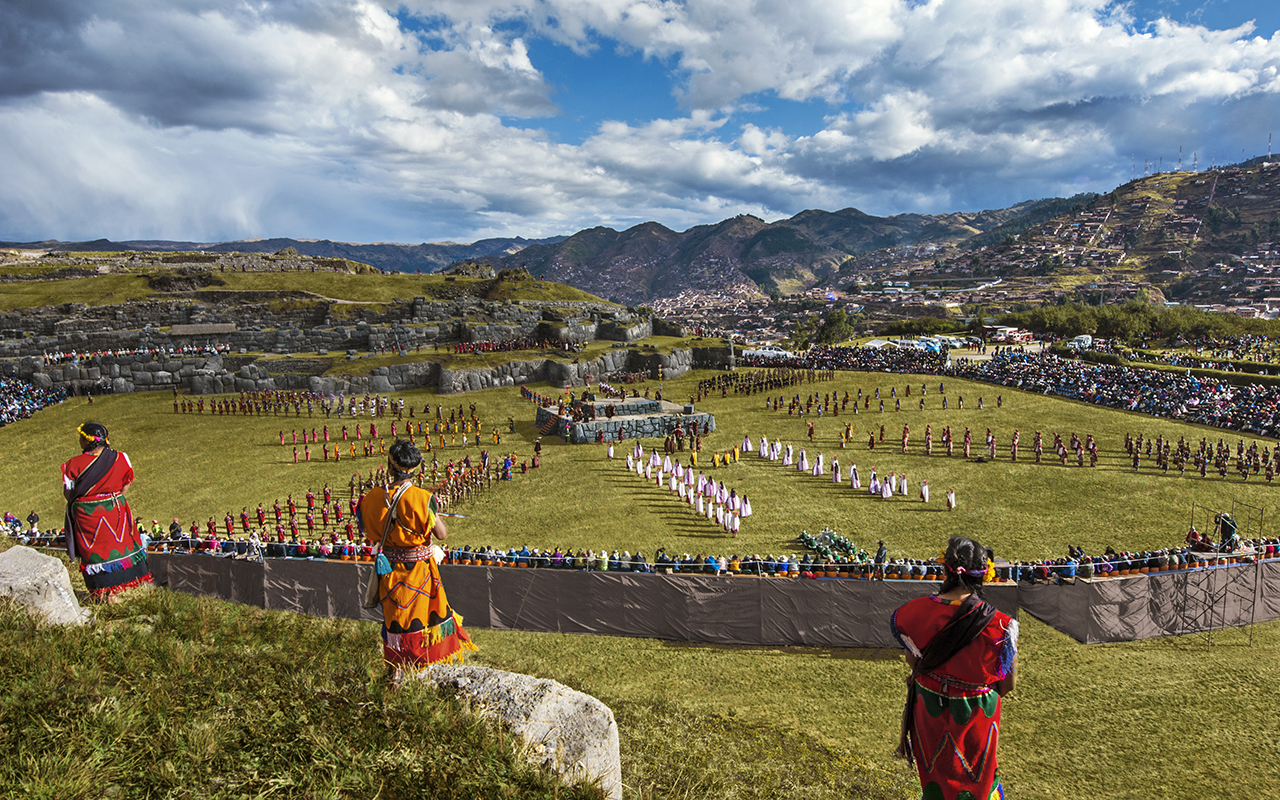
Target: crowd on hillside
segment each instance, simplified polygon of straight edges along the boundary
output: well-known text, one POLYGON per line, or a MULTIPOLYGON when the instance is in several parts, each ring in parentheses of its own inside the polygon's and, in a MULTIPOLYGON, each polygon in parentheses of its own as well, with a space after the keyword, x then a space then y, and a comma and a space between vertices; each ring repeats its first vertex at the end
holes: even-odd
POLYGON ((1242 387, 1190 374, 1094 363, 1061 357, 1049 352, 1030 352, 1018 347, 995 348, 989 360, 951 359, 946 355, 908 349, 856 347, 813 347, 807 352, 782 361, 775 358, 759 365, 777 368, 886 372, 952 376, 1045 394, 1051 394, 1105 406, 1268 436, 1280 431, 1280 387, 1252 384, 1242 387))
POLYGON ((1168 418, 1266 435, 1277 430, 1277 417, 1280 413, 1280 388, 1253 384, 1243 387, 1188 374, 1098 364, 1061 358, 1051 353, 1030 354, 1010 350, 999 353, 988 361, 966 361, 954 365, 950 371, 957 376, 1045 394, 1053 394, 1096 404, 1168 418))
POLYGON ((507 340, 485 340, 455 343, 447 345, 448 352, 455 354, 465 354, 550 349, 569 351, 574 351, 581 349, 573 343, 557 339, 536 339, 532 337, 520 337, 507 340))
POLYGON ((0 427, 30 417, 37 411, 49 405, 61 402, 68 396, 64 388, 41 388, 30 382, 15 378, 0 378, 0 427))
POLYGON ((43 362, 47 367, 67 363, 79 364, 95 357, 112 357, 145 355, 174 358, 225 354, 230 352, 230 344, 194 345, 154 347, 120 348, 82 351, 74 350, 47 352, 43 353, 43 362))

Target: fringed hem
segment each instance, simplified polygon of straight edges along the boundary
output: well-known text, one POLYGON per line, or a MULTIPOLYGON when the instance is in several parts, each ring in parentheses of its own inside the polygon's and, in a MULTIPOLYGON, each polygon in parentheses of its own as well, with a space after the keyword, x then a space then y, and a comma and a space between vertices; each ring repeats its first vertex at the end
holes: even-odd
POLYGON ((119 590, 137 585, 142 581, 153 581, 146 560, 134 560, 129 567, 114 570, 95 573, 84 573, 83 577, 87 588, 94 597, 105 596, 119 590))
POLYGON ((95 575, 126 570, 131 568, 137 563, 145 562, 145 551, 138 550, 119 558, 112 560, 81 565, 81 572, 86 575, 95 575))
POLYGON ((153 584, 153 578, 149 573, 125 583, 109 587, 98 589, 90 589, 90 595, 93 600, 101 602, 107 600, 112 596, 131 588, 146 584, 153 584))
POLYGON ((434 663, 462 663, 464 651, 478 651, 462 626, 460 617, 454 615, 434 627, 411 633, 396 634, 387 631, 384 625, 384 660, 391 665, 402 667, 423 668, 434 663))

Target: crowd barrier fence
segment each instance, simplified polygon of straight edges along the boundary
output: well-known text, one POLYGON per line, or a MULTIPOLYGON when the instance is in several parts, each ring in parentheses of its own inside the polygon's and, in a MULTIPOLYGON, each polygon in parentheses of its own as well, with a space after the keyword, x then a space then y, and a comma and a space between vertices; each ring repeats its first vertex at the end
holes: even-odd
MULTIPOLYGON (((745 576, 673 575, 450 565, 439 568, 451 602, 468 627, 643 637, 695 643, 769 646, 896 647, 888 628, 889 614, 907 600, 936 591, 936 582, 913 580, 808 580, 745 576)), ((983 591, 995 607, 1015 617, 1021 609, 1083 643, 1115 642, 1210 631, 1280 618, 1280 559, 1092 580, 1079 579, 1069 584, 992 584, 983 591)), ((271 558, 258 562, 203 555, 153 553, 147 556, 157 583, 175 590, 263 607, 319 616, 381 621, 381 609, 362 608, 363 587, 372 567, 370 563, 271 558)))
MULTIPOLYGON (((892 611, 910 599, 936 591, 937 583, 918 581, 804 580, 739 576, 675 575, 444 565, 440 569, 449 600, 467 627, 642 637, 694 643, 768 646, 897 647, 887 624, 892 611)), ((320 616, 381 621, 382 611, 360 606, 371 563, 268 558, 259 563, 215 556, 150 553, 148 559, 157 583, 170 589, 274 609, 320 616)), ((989 602, 1014 617, 1018 614, 1017 586, 995 585, 985 592, 989 602)))

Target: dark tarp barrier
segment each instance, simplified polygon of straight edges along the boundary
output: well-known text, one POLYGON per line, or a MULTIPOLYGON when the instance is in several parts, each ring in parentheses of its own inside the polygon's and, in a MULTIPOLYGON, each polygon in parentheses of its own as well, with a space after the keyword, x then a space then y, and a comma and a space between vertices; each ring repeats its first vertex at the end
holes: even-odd
MULTIPOLYGON (((889 629, 889 614, 907 600, 937 591, 935 582, 902 581, 816 580, 695 575, 665 575, 442 565, 441 575, 452 606, 470 627, 643 637, 688 642, 741 645, 855 647, 896 647, 889 629)), ((381 610, 360 607, 370 563, 274 559, 256 563, 202 555, 151 554, 152 569, 158 583, 180 591, 312 615, 381 621, 381 610)), ((1012 616, 1018 615, 1018 588, 992 585, 985 590, 988 601, 1012 616)))
POLYGON ((261 564, 224 558, 176 556, 166 554, 150 553, 147 559, 155 581, 159 584, 184 593, 209 595, 229 601, 264 607, 264 587, 261 564))
POLYGON ((1078 581, 1073 585, 1021 585, 1018 590, 1018 604, 1033 616, 1084 643, 1115 642, 1210 631, 1280 618, 1280 561, 1271 561, 1258 564, 1244 564, 1089 581, 1078 581))

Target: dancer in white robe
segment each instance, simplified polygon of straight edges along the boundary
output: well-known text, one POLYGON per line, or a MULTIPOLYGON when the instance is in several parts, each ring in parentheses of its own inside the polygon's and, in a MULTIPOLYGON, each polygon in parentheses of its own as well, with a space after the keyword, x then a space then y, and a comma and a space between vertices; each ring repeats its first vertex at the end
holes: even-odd
POLYGON ((838 456, 832 458, 832 465, 833 483, 838 484, 842 483, 843 476, 838 456))
POLYGON ((905 473, 900 476, 899 485, 901 495, 906 496, 910 493, 909 492, 907 477, 905 473))
POLYGON ((922 502, 927 504, 929 501, 929 486, 927 480, 922 480, 921 482, 919 491, 922 502))
POLYGON ((890 471, 888 482, 889 486, 889 494, 891 495, 897 492, 898 477, 895 471, 890 471))
POLYGON ((880 483, 878 478, 875 474, 873 469, 868 486, 869 494, 876 496, 880 495, 881 491, 880 483))
POLYGON ((783 466, 791 466, 793 462, 792 458, 793 450, 792 446, 789 442, 786 446, 783 457, 783 466))
POLYGON ((663 462, 662 466, 664 472, 670 472, 672 469, 672 463, 669 455, 663 458, 663 462))
POLYGON ((861 489, 860 475, 856 463, 852 463, 849 470, 850 484, 853 489, 861 489))
POLYGON ((614 458, 614 445, 612 442, 607 445, 607 458, 611 460, 614 458))
POLYGON ((770 456, 771 450, 766 436, 762 435, 760 441, 759 454, 761 458, 769 458, 770 456))
POLYGON ((825 476, 824 467, 824 454, 819 453, 815 462, 813 475, 818 477, 825 476))
POLYGON ((803 472, 807 472, 810 470, 810 466, 805 449, 802 447, 799 452, 799 460, 797 463, 797 470, 803 472))
POLYGON ((741 448, 742 452, 747 453, 752 451, 752 442, 749 436, 744 435, 743 443, 741 448))
POLYGON ((703 496, 699 493, 696 497, 695 510, 697 514, 702 515, 705 511, 705 505, 703 496))
POLYGON ((629 452, 626 457, 626 461, 627 469, 629 472, 634 470, 635 463, 634 460, 633 455, 629 452))
POLYGON ((882 499, 890 499, 892 496, 892 490, 889 482, 885 481, 882 485, 882 493, 881 495, 882 499))
POLYGON ((956 501, 955 490, 952 488, 946 492, 946 504, 948 512, 956 508, 956 501))
POLYGON ((745 518, 751 516, 753 512, 752 506, 749 499, 746 495, 743 495, 742 500, 742 512, 741 516, 745 518))

